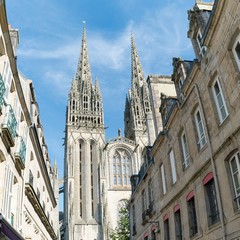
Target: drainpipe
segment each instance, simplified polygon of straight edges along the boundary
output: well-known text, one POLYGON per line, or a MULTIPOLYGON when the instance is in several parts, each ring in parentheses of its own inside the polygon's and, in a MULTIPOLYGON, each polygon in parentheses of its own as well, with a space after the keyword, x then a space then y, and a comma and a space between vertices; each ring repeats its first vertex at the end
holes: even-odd
POLYGON ((194 87, 196 90, 197 95, 200 109, 203 117, 203 121, 204 127, 206 131, 207 142, 208 142, 210 154, 211 163, 213 171, 215 187, 216 189, 217 197, 220 213, 220 217, 222 230, 223 240, 226 240, 226 232, 224 222, 224 216, 222 200, 220 192, 220 188, 217 173, 215 163, 213 158, 213 154, 212 145, 210 139, 206 121, 205 115, 201 100, 199 92, 198 86, 195 82, 194 87))

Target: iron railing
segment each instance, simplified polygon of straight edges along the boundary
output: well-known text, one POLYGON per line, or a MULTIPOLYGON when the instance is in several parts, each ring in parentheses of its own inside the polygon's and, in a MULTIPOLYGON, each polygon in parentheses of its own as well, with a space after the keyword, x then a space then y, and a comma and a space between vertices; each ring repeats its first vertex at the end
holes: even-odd
POLYGON ((15 154, 15 155, 19 155, 21 158, 24 165, 25 165, 26 149, 25 143, 24 142, 21 136, 19 136, 18 139, 17 150, 15 154))
POLYGON ((9 130, 12 136, 13 140, 15 140, 16 134, 17 123, 14 113, 12 109, 12 106, 9 104, 7 104, 6 107, 6 113, 4 121, 5 122, 1 125, 4 126, 8 127, 9 130))
POLYGON ((0 105, 2 108, 4 101, 4 97, 3 99, 6 90, 3 79, 2 80, 2 76, 0 73, 0 105))

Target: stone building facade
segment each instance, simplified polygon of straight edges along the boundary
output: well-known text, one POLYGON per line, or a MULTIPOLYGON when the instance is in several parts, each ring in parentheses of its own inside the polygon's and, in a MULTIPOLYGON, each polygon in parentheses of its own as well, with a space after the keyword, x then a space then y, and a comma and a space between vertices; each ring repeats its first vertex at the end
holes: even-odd
POLYGON ((131 46, 132 70, 131 87, 126 98, 124 117, 125 129, 125 137, 122 136, 120 128, 117 137, 105 140, 105 135, 103 102, 97 78, 93 86, 87 48, 86 31, 84 26, 81 50, 77 71, 72 81, 71 89, 69 93, 66 122, 64 179, 65 177, 64 190, 64 224, 65 234, 64 239, 70 240, 77 239, 83 239, 102 240, 109 239, 110 233, 117 225, 119 218, 119 211, 124 202, 130 198, 131 192, 130 178, 132 174, 138 174, 141 165, 146 163, 147 146, 153 144, 155 139, 154 120, 151 104, 150 94, 137 51, 133 36, 131 38, 131 46))
POLYGON ((197 1, 192 10, 188 11, 189 25, 188 36, 191 40, 197 58, 192 61, 185 61, 180 58, 173 58, 173 71, 172 80, 175 85, 177 98, 162 95, 160 111, 162 116, 163 130, 158 135, 151 149, 148 168, 132 177, 132 195, 129 205, 130 213, 131 239, 166 239, 228 239, 235 240, 240 239, 240 211, 239 196, 240 168, 239 147, 240 137, 239 133, 240 127, 239 122, 240 112, 239 99, 240 59, 240 1, 232 1, 216 0, 215 2, 209 3, 197 1))
POLYGON ((0 105, 0 121, 1 125, 0 144, 0 173, 1 177, 0 182, 0 239, 13 240, 18 239, 37 239, 54 240, 59 239, 58 208, 58 169, 55 161, 53 168, 51 166, 47 146, 45 142, 43 130, 40 119, 38 105, 34 93, 33 82, 25 77, 17 68, 16 63, 16 54, 19 41, 19 33, 17 29, 12 29, 8 24, 6 16, 5 1, 1 1, 0 4, 0 105))

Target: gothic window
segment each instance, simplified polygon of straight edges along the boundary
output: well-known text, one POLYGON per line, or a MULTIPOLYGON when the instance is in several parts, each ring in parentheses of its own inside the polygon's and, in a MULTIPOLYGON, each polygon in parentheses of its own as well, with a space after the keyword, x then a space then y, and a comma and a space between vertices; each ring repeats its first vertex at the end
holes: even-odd
POLYGON ((84 95, 83 98, 83 110, 88 110, 88 96, 84 95))
POLYGON ((139 116, 140 114, 139 110, 139 106, 136 106, 136 115, 139 116))
POLYGON ((130 185, 131 168, 130 163, 130 159, 126 153, 125 151, 117 151, 119 152, 115 152, 112 162, 113 176, 113 184, 116 185, 130 185))
POLYGON ((145 106, 146 112, 149 112, 150 110, 149 106, 149 102, 147 101, 145 101, 145 106))
POLYGON ((100 102, 97 101, 96 104, 96 111, 100 111, 100 102))

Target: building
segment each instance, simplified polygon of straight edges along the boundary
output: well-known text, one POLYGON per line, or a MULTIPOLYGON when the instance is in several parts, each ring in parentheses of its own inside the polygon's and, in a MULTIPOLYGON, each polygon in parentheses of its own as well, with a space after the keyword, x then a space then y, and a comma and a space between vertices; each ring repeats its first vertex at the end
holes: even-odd
POLYGON ((124 115, 125 131, 125 137, 122 136, 120 128, 118 131, 118 136, 111 139, 105 139, 104 115, 102 97, 97 78, 93 86, 90 68, 87 48, 86 31, 84 26, 82 43, 77 72, 72 81, 71 89, 69 93, 66 122, 64 180, 64 219, 65 239, 69 240, 76 239, 91 239, 100 240, 109 239, 110 233, 117 225, 119 211, 122 205, 130 198, 131 192, 130 176, 139 172, 141 164, 146 160, 146 146, 153 143, 155 139, 155 128, 148 87, 144 75, 133 37, 131 37, 132 47, 131 58, 132 56, 132 69, 131 90, 126 98, 126 102, 124 115))
POLYGON ((161 104, 160 111, 162 118, 163 129, 158 135, 150 151, 147 167, 132 177, 132 196, 129 204, 131 231, 131 239, 163 239, 167 240, 172 239, 240 239, 240 233, 239 227, 240 219, 239 184, 240 174, 239 143, 240 139, 239 131, 240 127, 239 123, 240 109, 239 103, 240 51, 240 1, 231 1, 217 0, 213 3, 197 1, 192 10, 188 11, 189 27, 188 36, 191 40, 196 57, 193 61, 186 61, 179 58, 173 58, 173 71, 172 80, 175 85, 177 97, 161 95, 161 104))
POLYGON ((0 184, 0 221, 0 239, 12 240, 17 239, 38 239, 53 240, 58 239, 59 234, 58 213, 58 173, 56 160, 52 169, 48 154, 48 150, 44 138, 44 134, 39 115, 39 110, 35 95, 32 81, 26 78, 17 68, 16 62, 17 56, 16 54, 19 41, 19 32, 8 24, 6 16, 5 1, 1 1, 0 6, 0 111, 0 121, 1 125, 0 136, 0 173, 1 177, 0 184))

